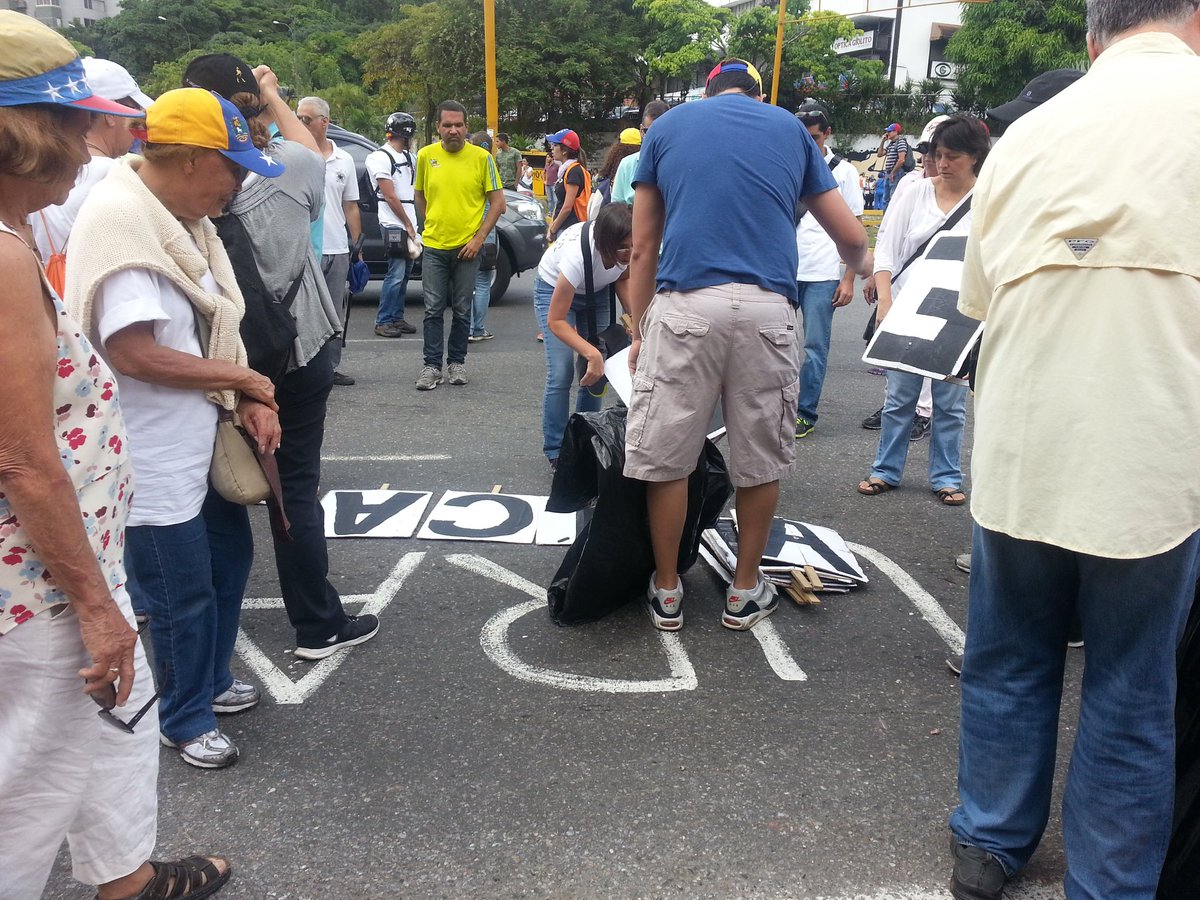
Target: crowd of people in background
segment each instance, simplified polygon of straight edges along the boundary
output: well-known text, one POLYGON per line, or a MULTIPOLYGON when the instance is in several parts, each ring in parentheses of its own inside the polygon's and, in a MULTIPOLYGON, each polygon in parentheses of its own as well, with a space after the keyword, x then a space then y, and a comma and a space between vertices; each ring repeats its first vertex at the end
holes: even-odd
MULTIPOLYGON (((1048 821, 1067 640, 1082 637, 1089 659, 1063 812, 1067 898, 1154 897, 1171 827, 1176 648, 1200 577, 1200 485, 1192 456, 1200 436, 1200 300, 1193 243, 1158 207, 1179 186, 1130 142, 1094 155, 1095 125, 1117 109, 1142 109, 1167 157, 1186 157, 1200 130, 1200 15, 1193 0, 1089 0, 1089 73, 1049 72, 993 117, 1009 129, 997 142, 980 117, 938 115, 911 146, 898 122, 884 128, 874 206, 885 214, 872 252, 856 170, 833 149, 834 120, 819 101, 792 112, 766 103, 756 67, 733 57, 714 66, 699 104, 647 103, 640 127, 620 130, 593 177, 579 132, 565 128, 546 135, 546 246, 533 287, 533 310, 545 347, 542 452, 555 470, 570 412, 597 411, 605 360, 593 332, 623 320, 631 346, 624 476, 644 482, 655 566, 644 595, 656 629, 684 627, 684 588, 677 566, 689 479, 720 404, 740 537, 720 624, 745 631, 778 609, 777 593, 758 571, 785 477, 795 469, 798 441, 816 433, 834 313, 861 292, 881 326, 925 247, 940 233, 966 241, 959 310, 989 324, 977 361, 969 616, 961 672, 960 803, 951 816, 951 893, 959 900, 997 900, 1037 847, 1048 821)), ((0 11, 0 272, 8 288, 0 345, 11 383, 0 399, 0 673, 6 688, 0 719, 0 896, 37 897, 65 836, 77 876, 105 899, 184 900, 212 895, 231 875, 223 857, 153 862, 159 744, 200 770, 227 767, 240 756, 217 717, 255 707, 260 691, 229 669, 254 547, 246 503, 213 479, 223 425, 238 424, 278 477, 270 503, 272 550, 298 659, 319 660, 375 637, 378 618, 348 615, 331 581, 318 486, 328 398, 341 373, 349 272, 361 248, 360 186, 351 157, 328 138, 329 103, 314 95, 290 107, 272 70, 223 53, 192 58, 178 87, 152 101, 117 62, 79 58, 68 41, 26 15, 0 11), (145 628, 152 646, 153 674, 137 634, 145 628)), ((436 106, 437 141, 415 149, 416 119, 402 111, 386 118, 386 141, 365 163, 389 260, 373 332, 388 339, 417 331, 404 319, 407 282, 419 256, 424 304, 419 392, 468 384, 468 346, 485 340, 497 222, 530 165, 506 133, 469 132, 466 107, 448 99, 436 106)), ((857 493, 873 498, 898 488, 913 435, 930 432, 929 488, 948 507, 967 502, 961 455, 970 388, 889 369, 874 462, 857 493)))

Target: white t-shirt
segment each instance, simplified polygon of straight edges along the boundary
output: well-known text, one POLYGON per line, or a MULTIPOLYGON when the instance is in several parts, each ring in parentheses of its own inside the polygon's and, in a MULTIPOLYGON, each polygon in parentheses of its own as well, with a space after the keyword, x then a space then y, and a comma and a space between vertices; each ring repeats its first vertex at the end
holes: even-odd
POLYGON ((61 205, 47 207, 30 215, 29 220, 39 253, 44 261, 48 262, 52 255, 51 243, 57 252, 63 252, 71 230, 83 203, 94 186, 101 181, 118 161, 104 156, 96 156, 80 169, 75 183, 66 201, 61 205))
MULTIPOLYGON (((812 215, 808 214, 803 217, 796 230, 796 236, 799 258, 796 281, 810 282, 833 281, 840 280, 842 262, 834 242, 812 215)), ((859 184, 858 170, 848 161, 844 159, 831 171, 840 193, 856 217, 862 216, 864 209, 864 196, 859 184)), ((827 146, 824 156, 827 165, 833 156, 832 152, 827 146)))
MULTIPOLYGON (((406 214, 415 228, 417 221, 415 203, 416 154, 410 151, 397 151, 386 143, 380 149, 369 154, 365 164, 371 183, 377 185, 380 178, 391 177, 397 198, 401 201, 406 214), (393 159, 395 163, 395 171, 393 172, 393 159)), ((403 224, 385 200, 380 199, 378 206, 378 216, 381 225, 402 226, 403 224)))
MULTIPOLYGON (((584 223, 577 223, 563 230, 545 252, 538 268, 538 278, 553 288, 564 274, 579 294, 585 291, 584 259, 580 244, 584 223)), ((595 245, 594 230, 589 232, 588 243, 592 258, 593 278, 593 289, 597 290, 610 285, 620 278, 627 268, 627 264, 618 263, 611 268, 605 268, 600 254, 595 245)))
MULTIPOLYGON (((206 494, 219 410, 201 390, 173 388, 144 382, 117 372, 119 394, 129 434, 129 452, 137 480, 128 525, 171 525, 184 523, 199 515, 206 494)), ((132 268, 107 277, 96 291, 94 341, 104 354, 105 342, 115 333, 135 323, 152 322, 157 344, 200 357, 201 351, 192 304, 167 278, 147 270, 132 268)), ((205 290, 215 294, 221 291, 208 271, 201 282, 205 290)))
POLYGON ((346 200, 356 202, 360 199, 355 167, 352 157, 345 151, 340 149, 331 141, 333 148, 331 155, 325 159, 325 202, 324 206, 322 250, 323 256, 349 253, 349 241, 343 204, 346 200))

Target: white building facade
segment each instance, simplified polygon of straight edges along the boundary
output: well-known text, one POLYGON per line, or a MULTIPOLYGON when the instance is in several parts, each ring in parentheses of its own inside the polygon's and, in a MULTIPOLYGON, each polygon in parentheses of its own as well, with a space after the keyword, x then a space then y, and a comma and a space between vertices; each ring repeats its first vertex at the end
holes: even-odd
MULTIPOLYGON (((903 6, 898 15, 897 0, 811 0, 811 13, 829 12, 848 16, 864 34, 853 41, 839 43, 833 49, 840 54, 863 59, 878 59, 884 63, 886 74, 891 75, 893 36, 898 32, 894 82, 899 85, 910 79, 914 82, 933 77, 942 82, 944 89, 951 90, 955 86, 956 67, 946 59, 945 51, 948 40, 961 24, 961 3, 941 0, 898 0, 903 6)), ((777 6, 766 0, 734 0, 719 4, 736 15, 758 6, 777 6)))
POLYGON ((84 26, 90 25, 101 19, 113 17, 120 12, 120 0, 0 0, 0 7, 25 13, 54 28, 61 28, 69 24, 84 26))

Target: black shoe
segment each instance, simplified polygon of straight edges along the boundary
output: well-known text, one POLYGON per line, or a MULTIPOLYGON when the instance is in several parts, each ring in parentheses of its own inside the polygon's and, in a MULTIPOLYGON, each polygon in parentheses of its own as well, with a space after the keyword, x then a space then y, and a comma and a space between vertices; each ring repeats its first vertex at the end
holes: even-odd
POLYGON ((336 386, 353 386, 357 381, 352 377, 339 372, 335 371, 333 375, 333 384, 336 386))
POLYGON ((955 654, 946 658, 945 663, 950 672, 956 676, 960 676, 963 663, 963 654, 955 654))
POLYGON ((881 418, 883 409, 882 407, 862 421, 862 427, 867 430, 881 430, 881 418))
POLYGON ((957 838, 952 838, 952 855, 954 859, 954 866, 950 886, 950 891, 955 900, 1002 900, 1003 889, 1008 876, 998 859, 980 848, 961 844, 957 838))
POLYGON ((404 327, 405 323, 387 323, 389 324, 376 325, 373 332, 378 336, 388 338, 398 338, 407 333, 411 333, 416 330, 411 328, 406 332, 404 327))
POLYGON ((398 324, 403 334, 415 334, 417 329, 406 321, 402 319, 398 324))
POLYGON ((375 636, 379 628, 379 621, 375 615, 362 615, 358 616, 350 616, 339 632, 325 641, 319 641, 313 646, 297 646, 293 655, 306 660, 317 660, 325 658, 342 648, 349 647, 364 643, 375 636))
POLYGON ((931 428, 931 418, 916 414, 914 417, 909 439, 914 442, 926 437, 929 433, 931 428))

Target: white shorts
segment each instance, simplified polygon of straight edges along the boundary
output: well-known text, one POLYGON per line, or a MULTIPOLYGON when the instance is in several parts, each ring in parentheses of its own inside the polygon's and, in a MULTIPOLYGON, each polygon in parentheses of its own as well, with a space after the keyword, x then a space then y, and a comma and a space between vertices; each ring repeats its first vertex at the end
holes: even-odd
MULTIPOLYGON (((0 900, 31 900, 41 895, 64 837, 69 841, 74 878, 93 886, 128 875, 149 859, 155 843, 157 818, 158 728, 157 705, 143 717, 131 736, 100 720, 97 706, 83 691, 79 670, 90 665, 75 612, 68 606, 59 616, 46 610, 0 637, 0 817, 0 900)), ((119 719, 128 719, 154 695, 154 681, 139 639, 135 653, 135 684, 126 705, 113 710, 119 719)), ((133 619, 127 594, 122 589, 113 593, 131 625, 133 619)))

